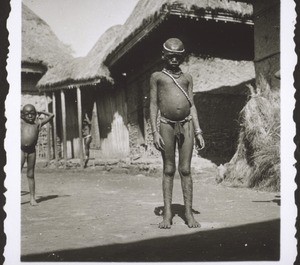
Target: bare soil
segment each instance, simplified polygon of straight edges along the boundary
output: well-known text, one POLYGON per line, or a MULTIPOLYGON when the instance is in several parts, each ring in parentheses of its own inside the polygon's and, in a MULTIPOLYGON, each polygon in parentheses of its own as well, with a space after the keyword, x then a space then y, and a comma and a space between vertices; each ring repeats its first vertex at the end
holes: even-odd
POLYGON ((127 171, 117 170, 105 171, 95 167, 84 169, 36 169, 36 183, 38 206, 30 207, 27 180, 24 173, 22 178, 21 197, 21 261, 28 261, 216 261, 245 261, 278 260, 280 255, 280 196, 276 193, 264 192, 247 189, 227 187, 215 183, 215 170, 199 170, 194 176, 194 197, 193 206, 195 217, 201 224, 201 229, 188 229, 183 217, 183 203, 179 177, 175 178, 173 197, 173 227, 164 231, 158 228, 163 208, 162 200, 161 177, 160 172, 150 176, 143 174, 132 174, 127 171))

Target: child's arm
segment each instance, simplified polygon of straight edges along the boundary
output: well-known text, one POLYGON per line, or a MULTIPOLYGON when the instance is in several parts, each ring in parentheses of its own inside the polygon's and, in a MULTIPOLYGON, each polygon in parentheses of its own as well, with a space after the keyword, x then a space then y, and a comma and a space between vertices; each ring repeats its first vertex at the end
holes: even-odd
POLYGON ((196 145, 197 149, 201 150, 202 149, 205 147, 205 143, 202 135, 202 131, 200 127, 197 111, 197 110, 194 103, 193 96, 193 81, 191 75, 188 74, 187 76, 189 81, 188 93, 191 99, 192 103, 192 105, 190 109, 192 117, 192 119, 194 127, 194 132, 196 140, 196 145))
POLYGON ((45 125, 47 123, 51 120, 53 119, 54 115, 53 113, 43 112, 45 111, 41 111, 37 112, 40 116, 42 114, 46 116, 48 116, 42 120, 41 121, 41 126, 45 125))
POLYGON ((91 121, 88 116, 86 112, 85 117, 85 119, 89 125, 91 125, 91 121))
POLYGON ((153 142, 156 149, 160 150, 164 150, 164 142, 161 136, 157 130, 157 118, 158 114, 157 95, 157 74, 155 73, 151 75, 150 82, 150 121, 152 130, 153 138, 153 142))

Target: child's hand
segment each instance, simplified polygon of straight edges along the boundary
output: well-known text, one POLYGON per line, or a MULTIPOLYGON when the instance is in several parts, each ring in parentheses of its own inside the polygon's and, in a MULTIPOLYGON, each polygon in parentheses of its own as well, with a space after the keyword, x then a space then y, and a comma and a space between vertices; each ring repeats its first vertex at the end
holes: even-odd
POLYGON ((161 136, 158 132, 155 132, 153 135, 153 140, 155 148, 160 151, 163 151, 165 146, 164 142, 161 136))
POLYGON ((195 136, 196 140, 196 150, 199 151, 203 149, 204 147, 205 149, 205 142, 203 138, 202 134, 198 134, 195 136))

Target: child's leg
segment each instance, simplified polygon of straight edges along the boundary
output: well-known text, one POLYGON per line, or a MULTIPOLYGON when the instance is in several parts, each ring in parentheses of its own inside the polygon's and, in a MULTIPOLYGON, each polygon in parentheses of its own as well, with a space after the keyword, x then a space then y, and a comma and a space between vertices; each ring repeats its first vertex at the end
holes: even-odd
POLYGON ((164 203, 164 212, 163 221, 159 224, 159 228, 167 229, 171 227, 172 219, 172 213, 171 209, 172 197, 173 184, 176 167, 175 162, 175 148, 176 146, 173 127, 170 125, 161 123, 160 128, 160 133, 162 137, 165 144, 164 151, 162 151, 163 165, 163 179, 162 183, 164 203))
POLYGON ((184 126, 185 133, 184 137, 184 141, 182 145, 179 149, 179 173, 181 178, 181 182, 182 188, 185 207, 185 214, 187 221, 188 226, 191 228, 200 227, 200 224, 194 219, 192 211, 193 188, 193 184, 191 174, 191 161, 193 149, 194 141, 193 127, 191 122, 187 122, 184 126))
POLYGON ((33 206, 37 205, 37 203, 35 197, 35 183, 34 174, 36 158, 36 152, 32 152, 34 153, 29 153, 27 156, 27 177, 29 186, 30 196, 30 204, 33 206))
POLYGON ((25 153, 22 149, 21 151, 21 169, 22 171, 25 161, 25 153))
POLYGON ((89 160, 89 154, 90 156, 89 148, 90 150, 90 145, 92 138, 90 137, 86 137, 85 139, 84 137, 84 141, 85 155, 85 162, 84 167, 86 167, 89 160))

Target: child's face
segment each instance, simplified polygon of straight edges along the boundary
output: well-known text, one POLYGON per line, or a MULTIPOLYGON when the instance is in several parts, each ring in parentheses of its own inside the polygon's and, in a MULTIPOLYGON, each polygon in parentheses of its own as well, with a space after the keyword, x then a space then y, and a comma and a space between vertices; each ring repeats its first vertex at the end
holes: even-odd
POLYGON ((24 107, 22 113, 23 115, 22 116, 25 121, 29 123, 34 123, 36 118, 37 114, 35 109, 30 107, 24 107))
POLYGON ((184 56, 181 54, 174 53, 168 52, 164 52, 164 59, 169 67, 174 69, 179 67, 179 65, 183 62, 184 56))

